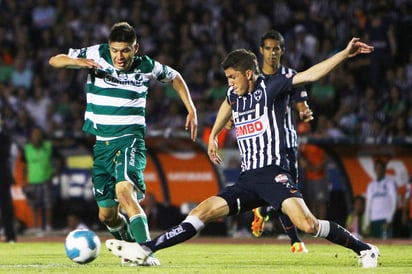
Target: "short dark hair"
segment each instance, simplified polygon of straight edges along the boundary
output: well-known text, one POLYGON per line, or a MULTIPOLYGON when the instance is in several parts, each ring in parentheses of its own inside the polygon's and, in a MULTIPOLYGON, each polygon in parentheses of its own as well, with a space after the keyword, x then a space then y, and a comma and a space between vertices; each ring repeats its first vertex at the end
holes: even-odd
POLYGON ((232 51, 224 58, 224 59, 221 64, 222 68, 225 70, 229 68, 232 68, 243 73, 247 70, 252 70, 254 74, 260 74, 256 55, 251 51, 250 50, 242 49, 237 49, 232 51))
POLYGON ((279 32, 275 30, 270 30, 266 32, 261 36, 261 47, 265 46, 264 45, 264 41, 268 39, 272 39, 277 40, 282 48, 285 48, 285 40, 282 34, 279 32))
POLYGON ((137 40, 135 31, 133 27, 129 24, 126 22, 118 22, 112 26, 111 31, 109 35, 109 42, 125 42, 130 44, 135 42, 137 40))

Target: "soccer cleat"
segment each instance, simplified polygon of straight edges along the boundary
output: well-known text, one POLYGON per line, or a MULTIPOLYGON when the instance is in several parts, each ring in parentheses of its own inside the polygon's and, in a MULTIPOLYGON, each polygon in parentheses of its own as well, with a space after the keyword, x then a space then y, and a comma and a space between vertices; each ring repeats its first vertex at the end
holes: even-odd
POLYGON ((160 266, 160 261, 156 258, 151 255, 150 255, 142 265, 143 266, 160 266))
POLYGON ((136 262, 131 261, 125 258, 121 258, 121 266, 133 267, 140 266, 158 266, 160 265, 160 261, 156 258, 152 256, 149 256, 145 262, 141 264, 139 264, 136 262))
POLYGON ((254 214, 254 219, 251 225, 252 234, 256 237, 260 237, 262 234, 264 230, 264 224, 266 220, 267 222, 268 216, 264 217, 260 214, 259 208, 256 208, 252 210, 254 214))
POLYGON ((121 266, 134 267, 139 265, 135 262, 129 260, 125 258, 121 258, 121 266))
POLYGON ((116 256, 129 261, 138 265, 155 265, 150 260, 150 264, 144 264, 150 259, 148 259, 151 252, 145 250, 138 244, 134 242, 134 243, 114 239, 106 240, 106 247, 110 252, 116 256))
POLYGON ((291 247, 292 254, 293 253, 308 253, 308 251, 303 242, 295 242, 291 247))
POLYGON ((361 264, 363 268, 373 268, 377 267, 378 261, 378 257, 380 256, 380 252, 378 248, 376 246, 372 245, 368 244, 371 248, 367 250, 364 250, 360 252, 359 260, 359 264, 361 264))

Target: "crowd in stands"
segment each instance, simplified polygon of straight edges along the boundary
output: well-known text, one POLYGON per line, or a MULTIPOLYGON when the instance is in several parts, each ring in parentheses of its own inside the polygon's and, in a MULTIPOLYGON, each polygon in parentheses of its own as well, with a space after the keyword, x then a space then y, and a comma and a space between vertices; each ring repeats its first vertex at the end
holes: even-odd
MULTIPOLYGON (((143 0, 139 1, 127 0, 30 0, 24 1, 0 0, 0 106, 6 128, 14 135, 14 139, 21 145, 27 141, 30 128, 35 125, 40 127, 52 138, 61 136, 82 137, 83 111, 85 107, 85 84, 86 71, 52 69, 48 62, 49 57, 60 52, 67 52, 69 48, 78 48, 106 41, 111 26, 117 21, 127 21, 135 27, 140 45, 139 55, 145 54, 178 70, 187 82, 198 111, 200 132, 213 123, 217 108, 225 96, 226 81, 219 65, 224 55, 235 48, 247 48, 259 55, 260 35, 270 29, 276 29, 286 37, 286 52, 282 63, 299 71, 303 70, 345 47, 351 37, 356 36, 375 47, 374 53, 349 60, 337 68, 328 76, 308 87, 310 104, 315 116, 311 129, 314 134, 329 137, 410 137, 412 129, 412 2, 407 0, 362 0, 280 0, 276 1, 226 0, 143 0)), ((166 86, 157 85, 152 87, 147 99, 147 113, 148 133, 157 129, 184 129, 184 106, 176 102, 176 94, 166 86)))

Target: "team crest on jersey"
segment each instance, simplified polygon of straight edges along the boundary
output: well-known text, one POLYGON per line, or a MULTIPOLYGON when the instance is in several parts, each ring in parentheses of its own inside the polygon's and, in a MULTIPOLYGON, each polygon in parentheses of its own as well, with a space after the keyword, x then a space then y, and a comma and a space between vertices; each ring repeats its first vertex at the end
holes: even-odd
POLYGON ((253 93, 254 98, 256 101, 260 101, 260 100, 262 97, 262 90, 258 89, 253 93))
POLYGON ((108 74, 112 74, 114 71, 114 69, 110 67, 109 67, 105 69, 104 68, 105 72, 107 72, 108 74))

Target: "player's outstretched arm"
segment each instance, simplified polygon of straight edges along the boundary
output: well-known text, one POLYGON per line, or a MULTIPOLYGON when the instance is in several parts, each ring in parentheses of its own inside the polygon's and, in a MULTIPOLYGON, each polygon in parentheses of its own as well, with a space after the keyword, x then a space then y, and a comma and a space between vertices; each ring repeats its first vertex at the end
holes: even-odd
POLYGON ((359 38, 352 38, 348 44, 346 48, 327 59, 321 62, 316 64, 308 69, 295 75, 294 75, 292 83, 295 86, 316 81, 323 77, 327 74, 339 64, 348 58, 351 58, 360 54, 364 54, 371 53, 374 49, 373 47, 365 43, 361 42, 359 38))
POLYGON ((172 84, 173 88, 176 90, 180 97, 188 112, 188 114, 186 118, 185 127, 187 131, 190 127, 191 134, 191 138, 194 142, 195 141, 197 136, 197 127, 198 125, 196 109, 192 100, 189 90, 185 81, 179 72, 176 71, 176 77, 173 79, 172 84))
POLYGON ((208 148, 208 154, 211 161, 216 164, 220 164, 222 161, 220 157, 217 152, 218 150, 218 145, 217 138, 222 129, 224 128, 227 123, 231 118, 232 112, 231 113, 231 108, 227 100, 225 99, 222 103, 217 114, 217 116, 209 137, 208 148))
POLYGON ((65 54, 57 54, 59 55, 52 56, 49 60, 49 64, 54 67, 57 68, 94 68, 96 69, 101 67, 98 63, 91 59, 78 58, 74 58, 69 56, 65 54))

